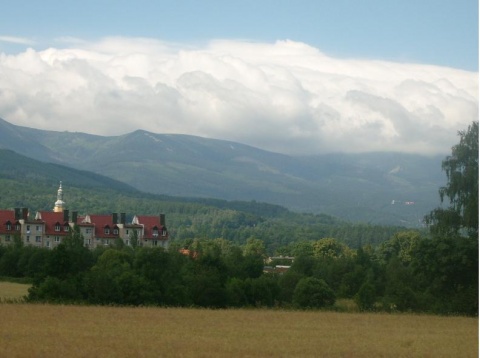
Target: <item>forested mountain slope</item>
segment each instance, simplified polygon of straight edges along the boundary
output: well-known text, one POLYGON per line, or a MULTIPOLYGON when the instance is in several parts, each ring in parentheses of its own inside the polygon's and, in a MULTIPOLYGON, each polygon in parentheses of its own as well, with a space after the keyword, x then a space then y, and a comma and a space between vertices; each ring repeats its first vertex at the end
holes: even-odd
POLYGON ((242 245, 250 238, 257 238, 264 242, 269 253, 273 254, 282 247, 298 241, 334 237, 354 248, 367 244, 375 245, 388 239, 395 233, 405 229, 401 227, 384 226, 349 223, 325 214, 306 214, 296 213, 280 206, 252 201, 228 201, 217 199, 205 199, 177 197, 144 193, 109 178, 59 165, 42 163, 7 150, 0 150, 0 209, 12 209, 16 207, 28 207, 32 216, 38 210, 52 210, 55 201, 59 178, 63 178, 64 199, 69 211, 77 211, 81 214, 105 214, 125 212, 129 221, 135 214, 154 215, 164 212, 172 240, 177 241, 192 240, 196 238, 209 239, 223 238, 242 245))
POLYGON ((445 183, 441 169, 441 156, 433 157, 395 153, 335 154, 306 157, 295 157, 266 151, 234 142, 181 135, 156 134, 140 130, 120 136, 107 137, 78 133, 46 131, 16 126, 0 119, 0 148, 6 148, 38 160, 63 164, 71 167, 90 171, 113 178, 145 192, 177 196, 265 202, 281 205, 289 209, 302 212, 324 213, 342 218, 347 220, 414 227, 421 227, 423 216, 438 205, 438 188, 445 183))

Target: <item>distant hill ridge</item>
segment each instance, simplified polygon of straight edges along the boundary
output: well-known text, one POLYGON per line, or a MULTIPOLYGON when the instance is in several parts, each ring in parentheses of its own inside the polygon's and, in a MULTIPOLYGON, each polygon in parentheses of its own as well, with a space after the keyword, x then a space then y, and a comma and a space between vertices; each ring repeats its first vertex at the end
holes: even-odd
POLYGON ((441 169, 442 156, 428 157, 419 155, 396 153, 333 154, 295 157, 263 150, 235 142, 186 135, 160 134, 139 130, 124 135, 108 137, 81 133, 47 131, 18 126, 0 119, 0 148, 8 149, 37 160, 64 165, 81 170, 90 171, 126 184, 126 190, 137 189, 144 192, 186 197, 212 198, 241 201, 253 200, 280 205, 292 210, 328 214, 348 220, 391 225, 420 226, 423 216, 439 204, 438 189, 446 181, 441 169))

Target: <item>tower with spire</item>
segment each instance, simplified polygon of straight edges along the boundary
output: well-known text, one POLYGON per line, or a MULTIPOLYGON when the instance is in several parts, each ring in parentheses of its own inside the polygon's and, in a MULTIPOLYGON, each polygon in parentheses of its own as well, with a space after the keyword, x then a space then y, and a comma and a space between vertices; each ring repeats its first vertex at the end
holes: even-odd
POLYGON ((60 180, 60 184, 57 193, 57 200, 55 203, 55 205, 53 211, 56 212, 63 212, 65 207, 65 203, 63 200, 63 196, 62 183, 60 180))

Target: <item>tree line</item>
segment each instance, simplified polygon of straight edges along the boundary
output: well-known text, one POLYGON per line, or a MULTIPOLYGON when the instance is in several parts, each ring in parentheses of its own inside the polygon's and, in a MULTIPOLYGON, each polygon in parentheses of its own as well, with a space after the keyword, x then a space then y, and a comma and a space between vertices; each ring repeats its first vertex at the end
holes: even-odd
POLYGON ((406 231, 394 235, 391 239, 376 247, 366 246, 355 250, 330 237, 312 241, 300 241, 283 248, 282 254, 295 256, 294 260, 278 257, 267 265, 292 265, 285 273, 264 273, 266 255, 264 243, 252 237, 241 247, 225 239, 197 239, 174 243, 168 251, 158 248, 134 248, 118 243, 114 246, 90 250, 82 246, 83 239, 74 231, 68 239, 52 250, 22 245, 20 240, 7 247, 0 247, 0 275, 12 277, 28 277, 34 282, 27 299, 31 302, 50 302, 110 305, 146 305, 223 308, 228 307, 265 307, 310 308, 332 307, 338 298, 354 299, 361 310, 401 311, 476 315, 478 308, 478 242, 467 237, 430 239, 415 231, 406 231))

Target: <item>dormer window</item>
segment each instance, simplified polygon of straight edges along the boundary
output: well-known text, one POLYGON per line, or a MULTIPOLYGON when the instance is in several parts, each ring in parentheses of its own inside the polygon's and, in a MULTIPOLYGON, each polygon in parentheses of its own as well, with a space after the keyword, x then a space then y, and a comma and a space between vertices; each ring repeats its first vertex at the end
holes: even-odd
POLYGON ((22 226, 18 223, 16 223, 15 226, 15 231, 20 231, 21 227, 22 226))
POLYGON ((64 232, 68 232, 70 228, 68 224, 65 224, 64 227, 64 232))
POLYGON ((108 225, 104 227, 104 234, 109 235, 110 233, 110 229, 108 225))
POLYGON ((9 231, 11 230, 12 226, 10 221, 7 221, 6 226, 6 230, 9 231))
POLYGON ((158 229, 155 225, 155 227, 153 227, 152 232, 153 237, 158 237, 159 233, 158 229))
POLYGON ((119 233, 119 230, 117 226, 114 226, 113 230, 113 234, 116 235, 120 234, 119 233))
POLYGON ((61 231, 61 227, 60 223, 57 222, 54 227, 54 231, 56 232, 60 232, 61 231))
POLYGON ((162 231, 162 236, 166 236, 167 235, 167 231, 168 230, 164 229, 162 231))

